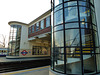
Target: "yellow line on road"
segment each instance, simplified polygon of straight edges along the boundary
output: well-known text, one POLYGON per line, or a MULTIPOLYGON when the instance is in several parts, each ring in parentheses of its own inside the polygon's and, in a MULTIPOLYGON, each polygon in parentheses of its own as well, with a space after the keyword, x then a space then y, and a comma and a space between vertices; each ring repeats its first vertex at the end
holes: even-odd
MULTIPOLYGON (((49 68, 50 66, 40 67, 40 68, 28 69, 28 70, 16 71, 16 72, 11 72, 6 74, 6 73, 5 74, 2 74, 2 75, 11 75, 11 74, 17 74, 17 73, 28 72, 28 71, 39 70, 39 69, 49 68)), ((0 75, 1 75, 1 74, 0 75)))

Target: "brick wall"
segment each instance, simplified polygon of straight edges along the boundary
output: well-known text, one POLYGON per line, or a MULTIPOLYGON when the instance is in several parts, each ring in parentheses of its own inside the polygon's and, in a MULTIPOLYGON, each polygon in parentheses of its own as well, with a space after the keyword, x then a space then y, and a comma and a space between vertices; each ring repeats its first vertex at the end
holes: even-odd
POLYGON ((38 35, 49 32, 51 32, 51 27, 46 27, 48 28, 45 28, 36 32, 35 30, 35 32, 28 35, 28 38, 38 35))

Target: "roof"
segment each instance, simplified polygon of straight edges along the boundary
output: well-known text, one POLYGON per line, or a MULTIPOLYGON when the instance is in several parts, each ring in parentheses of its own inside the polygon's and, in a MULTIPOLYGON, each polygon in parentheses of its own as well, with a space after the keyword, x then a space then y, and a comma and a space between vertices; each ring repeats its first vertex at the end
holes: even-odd
POLYGON ((28 25, 28 24, 16 21, 12 21, 8 22, 9 25, 14 24, 26 25, 28 25))

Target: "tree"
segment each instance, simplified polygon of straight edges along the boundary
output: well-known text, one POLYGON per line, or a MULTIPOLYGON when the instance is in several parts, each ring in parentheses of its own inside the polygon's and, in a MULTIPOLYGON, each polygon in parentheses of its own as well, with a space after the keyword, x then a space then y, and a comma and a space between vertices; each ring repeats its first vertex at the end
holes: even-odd
POLYGON ((4 48, 5 48, 7 43, 6 40, 6 35, 0 34, 0 45, 4 48))

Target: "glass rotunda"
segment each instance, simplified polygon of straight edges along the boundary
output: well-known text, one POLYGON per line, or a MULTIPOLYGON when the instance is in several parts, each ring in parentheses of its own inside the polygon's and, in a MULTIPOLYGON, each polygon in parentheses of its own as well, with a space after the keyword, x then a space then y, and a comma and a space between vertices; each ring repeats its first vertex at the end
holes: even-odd
POLYGON ((100 53, 98 41, 97 29, 96 20, 95 9, 94 4, 94 0, 51 0, 52 14, 52 40, 51 57, 51 70, 54 72, 63 74, 74 75, 91 75, 96 74, 100 72, 100 61, 99 56, 100 58, 100 53))
POLYGON ((20 46, 21 32, 22 26, 21 25, 13 24, 12 25, 9 21, 10 27, 10 31, 9 42, 8 46, 9 44, 8 48, 9 48, 8 52, 8 56, 19 56, 20 46))

